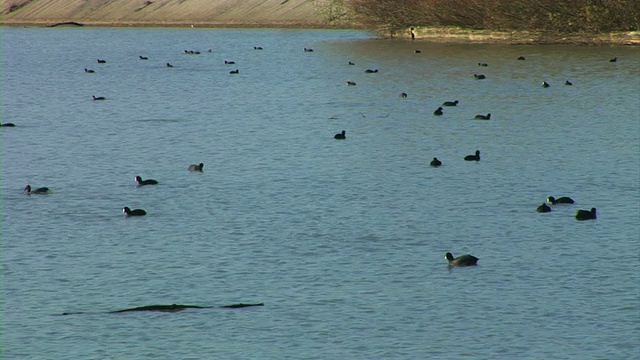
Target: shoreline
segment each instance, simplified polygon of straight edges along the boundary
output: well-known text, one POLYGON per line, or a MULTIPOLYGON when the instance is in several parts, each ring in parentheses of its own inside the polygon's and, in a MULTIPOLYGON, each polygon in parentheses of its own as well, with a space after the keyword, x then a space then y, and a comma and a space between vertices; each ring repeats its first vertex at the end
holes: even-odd
MULTIPOLYGON (((425 42, 456 43, 527 45, 568 45, 591 46, 621 45, 630 46, 640 46, 640 31, 617 32, 598 34, 561 34, 531 31, 508 31, 474 30, 451 27, 415 27, 413 31, 415 35, 415 41, 425 42)), ((197 28, 201 29, 232 28, 246 28, 321 29, 334 30, 338 29, 368 31, 378 34, 380 38, 386 38, 411 39, 411 29, 399 32, 379 31, 372 29, 368 29, 353 23, 337 23, 333 24, 321 21, 298 20, 276 21, 272 20, 240 21, 142 21, 98 21, 92 20, 84 21, 74 20, 47 21, 43 20, 33 21, 8 21, 4 20, 0 21, 0 27, 54 27, 58 26, 71 27, 119 27, 128 28, 132 27, 197 28)))

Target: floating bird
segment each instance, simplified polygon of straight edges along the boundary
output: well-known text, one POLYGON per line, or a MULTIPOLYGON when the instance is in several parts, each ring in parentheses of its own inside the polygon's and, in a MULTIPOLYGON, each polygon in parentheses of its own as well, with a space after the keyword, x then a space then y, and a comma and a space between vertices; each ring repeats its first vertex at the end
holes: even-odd
POLYGON ((235 69, 237 70, 233 70, 228 73, 232 74, 239 74, 239 69, 235 69))
POLYGON ((166 66, 171 68, 174 67, 172 64, 168 63, 166 63, 166 66))
POLYGON ((567 80, 565 81, 565 85, 571 86, 572 85, 573 85, 571 81, 567 80))
POLYGON ((486 115, 479 114, 474 117, 474 119, 481 120, 490 120, 491 116, 491 113, 489 113, 486 115))
POLYGON ((469 161, 480 161, 480 152, 481 151, 477 150, 475 151, 475 155, 469 155, 465 156, 464 160, 469 161))
POLYGON ((356 86, 356 83, 353 81, 346 81, 346 84, 350 86, 356 86))
POLYGON ((132 210, 128 207, 124 207, 122 212, 128 216, 142 216, 146 215, 146 211, 142 209, 136 209, 132 210))
POLYGON ((421 50, 416 50, 418 49, 414 50, 414 53, 421 53, 421 50))
POLYGON ((551 212, 551 208, 545 203, 542 203, 536 210, 536 211, 542 213, 551 212))
POLYGON ((575 216, 576 219, 581 221, 586 220, 594 220, 597 218, 596 213, 596 208, 594 207, 589 210, 591 211, 583 210, 578 210, 575 216))
POLYGON ((346 131, 344 130, 341 131, 343 132, 334 135, 334 139, 337 139, 342 140, 346 139, 346 131))
POLYGON ((460 102, 457 100, 453 101, 454 102, 450 101, 446 101, 441 105, 444 106, 458 106, 456 105, 460 102))
POLYGON ((84 71, 87 73, 95 73, 95 72, 94 70, 85 68, 84 71))
POLYGON ((107 62, 106 60, 101 59, 97 59, 97 63, 103 64, 107 62))
POLYGON ((479 259, 472 255, 467 254, 454 258, 450 252, 445 253, 445 259, 447 259, 449 263, 449 267, 459 267, 472 266, 476 266, 479 259))
POLYGON ((378 69, 372 70, 374 69, 369 69, 365 70, 365 73, 377 73, 378 71, 378 69))
POLYGON ((347 63, 350 65, 354 65, 356 64, 350 61, 347 63))
POLYGON ((154 185, 158 184, 158 181, 152 179, 142 180, 143 179, 139 176, 136 176, 135 179, 139 186, 150 185, 154 185))
POLYGON ((485 67, 489 66, 488 65, 487 63, 478 63, 478 66, 485 67))
POLYGON ((407 93, 403 92, 400 94, 401 99, 402 98, 406 98, 408 96, 407 93))
POLYGON ((545 88, 551 87, 550 86, 550 84, 545 81, 542 82, 542 87, 545 88))
POLYGON ((225 60, 224 63, 227 64, 235 64, 235 61, 229 61, 225 60))
POLYGON ((516 59, 518 60, 525 60, 525 57, 523 56, 521 56, 516 59))
POLYGON ((557 199, 552 196, 550 196, 547 198, 547 202, 552 205, 561 204, 574 204, 575 202, 574 200, 569 197, 561 197, 557 199))
POLYGON ((191 171, 196 172, 194 171, 202 172, 205 164, 201 163, 197 165, 193 164, 188 167, 188 170, 191 171))
POLYGON ((311 48, 306 48, 305 46, 304 51, 307 52, 312 52, 315 51, 311 48))
POLYGON ((0 127, 15 127, 15 124, 13 123, 0 123, 0 127))
POLYGON ((439 116, 443 115, 443 109, 442 107, 438 107, 434 112, 433 114, 437 116, 439 116))
POLYGON ((37 194, 46 194, 50 193, 50 189, 47 187, 41 187, 34 190, 33 191, 30 185, 26 185, 23 191, 26 195, 37 194))
POLYGON ((93 100, 96 101, 102 100, 106 100, 106 98, 102 96, 96 97, 97 96, 93 96, 93 100))
POLYGON ((617 57, 610 59, 609 62, 617 62, 617 57))
POLYGON ((486 77, 485 75, 481 74, 474 74, 475 79, 481 80, 479 79, 485 79, 486 77))
POLYGON ((434 157, 432 161, 430 162, 430 166, 434 167, 438 167, 442 165, 442 162, 435 157, 434 157))
POLYGON ((254 50, 263 50, 263 48, 259 46, 254 46, 254 50))
POLYGON ((140 60, 148 60, 148 57, 143 56, 139 56, 140 60))

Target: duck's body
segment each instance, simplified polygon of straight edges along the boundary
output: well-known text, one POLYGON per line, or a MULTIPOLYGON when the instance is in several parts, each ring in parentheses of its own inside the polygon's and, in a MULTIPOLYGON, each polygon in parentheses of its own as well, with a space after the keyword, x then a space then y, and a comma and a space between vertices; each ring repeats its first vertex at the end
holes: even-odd
POLYGON ((349 86, 355 86, 357 85, 356 82, 352 81, 346 81, 346 84, 349 86))
POLYGON ((432 161, 430 162, 430 166, 434 167, 438 167, 442 165, 442 162, 435 157, 434 157, 432 161))
POLYGON ((263 47, 258 46, 254 46, 254 50, 263 50, 263 47))
POLYGON ((140 60, 148 60, 148 57, 144 56, 139 56, 140 60))
POLYGON ((102 96, 96 97, 97 96, 93 96, 93 100, 96 101, 106 100, 106 98, 102 96))
POLYGON ((33 191, 30 185, 26 185, 24 189, 24 193, 27 195, 38 194, 38 195, 42 195, 50 193, 52 191, 47 187, 43 187, 37 188, 34 190, 33 191))
POLYGON ((443 115, 443 109, 442 107, 438 107, 434 112, 433 114, 437 116, 439 116, 443 115))
POLYGON ((86 68, 83 70, 87 73, 95 73, 95 71, 91 69, 86 68))
POLYGON ((516 59, 519 60, 525 60, 525 57, 524 56, 520 56, 516 59))
POLYGON ((597 217, 596 213, 596 209, 595 207, 588 210, 578 210, 575 216, 576 219, 581 221, 586 220, 595 220, 597 217))
POLYGON ((365 70, 365 73, 377 73, 378 71, 378 69, 369 69, 365 70))
POLYGON ((136 176, 135 179, 139 186, 151 185, 155 185, 158 184, 158 181, 152 179, 142 180, 143 179, 139 176, 136 176))
POLYGON ((1 125, 0 123, 0 127, 15 127, 15 124, 13 123, 2 123, 1 125))
POLYGON ((342 140, 346 139, 346 131, 344 130, 341 131, 343 132, 334 135, 334 139, 337 139, 342 140))
POLYGON ((489 65, 486 63, 478 63, 478 66, 486 67, 489 65))
POLYGON ((407 93, 403 92, 400 94, 401 99, 402 98, 404 98, 408 97, 407 93))
POLYGON ((446 101, 441 105, 444 106, 458 106, 456 105, 460 102, 457 100, 453 101, 446 101))
POLYGON ((571 81, 567 80, 565 81, 565 85, 569 86, 573 85, 571 81))
POLYGON ((136 209, 132 210, 128 207, 124 207, 122 212, 128 216, 144 216, 146 215, 146 211, 142 209, 136 209))
POLYGON ((311 48, 304 48, 304 51, 307 52, 312 52, 315 51, 311 48))
POLYGON ((235 64, 235 61, 229 61, 225 60, 224 63, 228 65, 231 64, 235 64))
POLYGON ((239 74, 239 69, 234 70, 230 71, 230 74, 239 74))
POLYGON ((195 164, 193 164, 188 167, 188 171, 201 172, 203 171, 204 165, 205 164, 201 163, 197 165, 195 164))
POLYGON ((356 64, 351 61, 350 62, 349 60, 348 65, 354 65, 356 64))
POLYGON ((107 62, 106 60, 101 59, 97 59, 97 63, 103 64, 107 62))
POLYGON ((450 267, 476 266, 479 259, 477 257, 468 254, 459 256, 459 257, 454 258, 452 254, 448 251, 445 255, 445 259, 447 259, 450 267))
POLYGON ((174 67, 172 64, 168 63, 166 63, 166 66, 171 68, 174 67))
POLYGON ((479 114, 474 117, 474 119, 479 120, 490 120, 491 116, 491 114, 489 113, 486 115, 479 114))
POLYGON ((481 80, 479 79, 485 79, 486 77, 485 75, 481 74, 474 74, 475 79, 481 80))
POLYGON ((557 198, 557 199, 552 196, 550 196, 547 198, 547 202, 552 205, 561 204, 574 204, 575 202, 572 198, 568 197, 561 197, 557 198))
POLYGON ((476 150, 475 155, 469 155, 465 156, 464 160, 469 161, 480 161, 480 151, 478 150, 476 150))
POLYGON ((536 210, 536 211, 542 213, 551 212, 551 208, 545 203, 542 203, 536 210))
POLYGON ((545 88, 551 87, 550 86, 550 84, 545 81, 542 82, 542 87, 545 88))
POLYGON ((617 62, 617 57, 610 59, 609 62, 617 62))

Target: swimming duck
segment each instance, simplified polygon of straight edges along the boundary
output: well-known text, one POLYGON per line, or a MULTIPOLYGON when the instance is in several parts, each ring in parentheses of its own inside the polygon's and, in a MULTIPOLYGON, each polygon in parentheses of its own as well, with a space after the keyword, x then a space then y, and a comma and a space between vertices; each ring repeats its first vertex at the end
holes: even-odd
POLYGON ((102 100, 106 100, 106 98, 102 96, 96 97, 97 96, 93 96, 93 100, 96 101, 102 100))
POLYGON ((24 189, 24 193, 28 195, 35 194, 46 194, 50 193, 50 189, 47 187, 41 187, 34 190, 33 191, 30 185, 26 185, 24 189))
POLYGON ((334 135, 334 139, 346 139, 346 131, 344 130, 341 131, 343 132, 334 135))
POLYGON ((475 151, 475 155, 469 155, 465 156, 464 160, 469 161, 479 161, 480 159, 480 152, 481 151, 477 150, 475 151))
POLYGON ((519 60, 525 60, 525 57, 524 56, 520 56, 516 59, 519 60))
POLYGON ((438 167, 442 165, 442 162, 435 157, 434 157, 432 161, 430 162, 430 166, 434 167, 438 167))
POLYGON ((408 97, 407 93, 403 92, 400 94, 401 99, 402 98, 404 98, 408 97))
POLYGON ((146 211, 142 209, 136 209, 132 210, 128 207, 124 207, 122 212, 128 216, 142 216, 146 215, 146 211))
POLYGON ((201 163, 197 165, 193 164, 188 167, 188 170, 191 171, 197 171, 202 172, 205 164, 201 163))
POLYGON ((263 50, 263 47, 258 46, 254 46, 254 50, 263 50))
POLYGON ((576 219, 581 221, 586 220, 594 220, 597 218, 596 213, 596 208, 594 207, 589 210, 591 211, 583 210, 578 210, 575 216, 576 219))
POLYGON ((349 86, 356 86, 356 83, 353 81, 346 81, 346 84, 349 86))
POLYGON ((166 66, 171 68, 174 67, 172 64, 168 63, 166 63, 166 66))
POLYGON ((227 64, 235 64, 235 62, 233 61, 229 61, 225 60, 224 63, 227 64))
POLYGON ((481 74, 474 74, 475 79, 485 79, 486 77, 485 75, 481 74))
POLYGON ((103 64, 106 63, 106 60, 101 59, 97 59, 97 63, 103 64))
POLYGON ((85 68, 84 71, 87 73, 95 73, 95 72, 94 70, 85 68))
POLYGON ((350 61, 347 63, 350 65, 354 65, 356 64, 350 61))
POLYGON ((139 186, 150 185, 154 185, 158 184, 158 181, 152 179, 142 180, 143 179, 139 176, 136 176, 135 179, 139 186))
POLYGON ((454 102, 450 101, 446 101, 441 105, 444 106, 458 106, 456 105, 460 102, 457 100, 453 101, 454 102))
POLYGON ((617 62, 617 57, 610 59, 609 62, 617 62))
POLYGON ((434 112, 433 114, 437 116, 439 116, 443 115, 443 109, 442 107, 438 107, 434 112))
POLYGON ((15 124, 13 123, 2 123, 1 122, 0 127, 15 127, 15 124))
POLYGON ((445 253, 445 259, 447 259, 449 263, 449 267, 457 267, 472 266, 476 266, 479 259, 472 255, 467 254, 454 258, 450 252, 445 253))
POLYGON ((414 53, 421 53, 421 50, 416 50, 418 49, 414 50, 414 53))
POLYGON ((377 73, 378 71, 378 69, 369 69, 365 70, 365 73, 377 73))
POLYGON ((140 60, 148 60, 148 57, 143 56, 139 56, 140 60))
POLYGON ((306 48, 305 46, 304 51, 307 52, 312 52, 315 51, 311 48, 306 48))
POLYGON ((489 113, 486 115, 479 114, 474 117, 474 119, 481 120, 490 120, 491 116, 491 114, 489 113))
POLYGON ((237 69, 235 70, 233 70, 228 73, 232 74, 239 74, 239 70, 237 69))
POLYGON ((571 81, 567 80, 565 81, 565 85, 571 86, 572 85, 573 85, 571 81))
POLYGON ((547 201, 548 203, 553 205, 560 204, 574 204, 575 202, 574 200, 569 197, 561 197, 557 199, 552 196, 547 197, 547 201))
POLYGON ((545 88, 551 87, 550 86, 550 84, 545 81, 542 82, 542 87, 545 88))
POLYGON ((551 212, 551 208, 545 203, 542 203, 536 210, 536 211, 542 213, 551 212))
POLYGON ((489 66, 488 65, 487 63, 478 63, 478 66, 485 67, 489 66))

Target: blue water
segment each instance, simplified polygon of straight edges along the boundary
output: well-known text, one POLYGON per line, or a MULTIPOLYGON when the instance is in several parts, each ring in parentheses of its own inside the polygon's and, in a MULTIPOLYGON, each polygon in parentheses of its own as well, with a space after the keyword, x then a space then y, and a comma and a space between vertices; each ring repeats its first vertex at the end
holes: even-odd
POLYGON ((176 29, 2 28, 0 122, 15 122, 16 128, 1 128, 2 359, 639 359, 640 349, 640 47, 453 45, 375 39, 369 33, 354 31, 176 29), (241 309, 191 309, 175 313, 146 312, 111 314, 107 311, 154 304, 223 305, 264 301, 265 306, 241 309), (478 267, 448 269, 444 254, 448 251, 480 257, 478 267), (534 211, 549 196, 572 196, 577 204, 553 207, 551 214, 534 211), (597 221, 575 221, 576 210, 598 208, 597 221), (25 185, 50 187, 54 193, 43 196, 22 194, 25 185), (147 217, 124 218, 122 207, 145 208, 147 217), (135 175, 160 181, 158 186, 136 188, 135 175), (443 101, 461 101, 438 117, 431 114, 443 101), (479 148, 482 160, 470 163, 461 159, 479 148), (188 165, 203 162, 204 173, 187 172, 188 165), (472 121, 476 114, 492 113, 491 121, 472 121), (428 167, 434 156, 445 164, 439 168, 428 167), (332 138, 346 129, 346 141, 332 138), (184 55, 184 49, 201 51, 200 55, 184 55), (474 80, 474 73, 486 74, 487 80, 474 80), (92 101, 92 95, 107 97, 106 101, 92 101))

